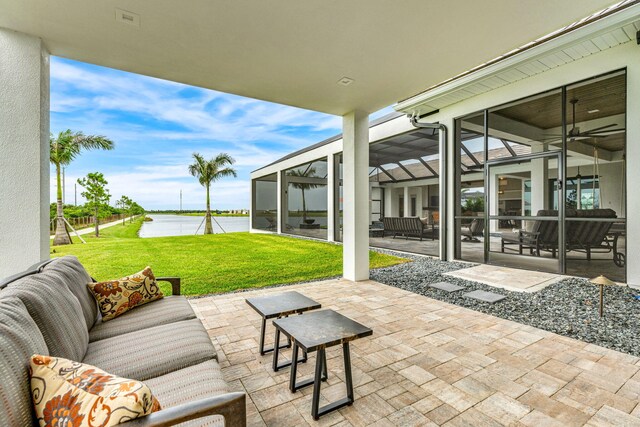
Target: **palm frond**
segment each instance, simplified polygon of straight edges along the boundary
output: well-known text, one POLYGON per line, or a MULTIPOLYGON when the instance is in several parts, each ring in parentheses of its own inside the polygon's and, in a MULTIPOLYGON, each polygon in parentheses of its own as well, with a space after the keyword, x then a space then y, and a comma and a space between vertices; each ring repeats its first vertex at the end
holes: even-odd
POLYGON ((188 166, 188 170, 190 174, 198 179, 201 185, 207 187, 212 183, 224 177, 228 177, 230 176, 237 177, 237 172, 229 166, 235 163, 235 161, 231 156, 226 153, 221 153, 209 160, 206 160, 200 153, 193 153, 194 163, 188 166))
POLYGON ((221 168, 227 165, 232 165, 235 163, 235 159, 228 154, 226 153, 219 153, 212 161, 219 167, 217 168, 221 168))
POLYGON ((110 150, 114 148, 114 142, 103 136, 86 135, 82 132, 73 132, 69 129, 59 132, 58 137, 50 136, 50 159, 51 163, 62 166, 68 165, 84 150, 90 150, 97 149, 110 150))

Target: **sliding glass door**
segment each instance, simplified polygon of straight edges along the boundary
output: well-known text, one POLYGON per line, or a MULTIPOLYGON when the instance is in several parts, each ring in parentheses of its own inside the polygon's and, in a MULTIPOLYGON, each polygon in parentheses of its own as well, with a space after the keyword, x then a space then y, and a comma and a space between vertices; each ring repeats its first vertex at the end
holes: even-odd
POLYGON ((626 278, 626 104, 626 72, 621 70, 582 81, 471 114, 456 120, 456 193, 459 197, 455 212, 456 226, 456 259, 591 277, 603 274, 614 280, 624 282, 626 278))

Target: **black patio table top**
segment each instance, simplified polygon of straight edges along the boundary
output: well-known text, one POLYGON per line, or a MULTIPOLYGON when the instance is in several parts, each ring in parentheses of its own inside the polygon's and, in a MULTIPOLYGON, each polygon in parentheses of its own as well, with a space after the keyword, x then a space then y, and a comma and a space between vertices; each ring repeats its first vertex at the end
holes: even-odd
POLYGON ((312 352, 320 348, 325 348, 345 343, 360 338, 372 335, 373 330, 343 315, 332 310, 324 310, 308 313, 303 316, 299 316, 279 319, 273 321, 274 326, 286 336, 294 341, 304 352, 312 352))
POLYGON ((246 299, 246 302, 265 319, 277 318, 320 308, 321 304, 295 291, 288 291, 280 294, 246 299))

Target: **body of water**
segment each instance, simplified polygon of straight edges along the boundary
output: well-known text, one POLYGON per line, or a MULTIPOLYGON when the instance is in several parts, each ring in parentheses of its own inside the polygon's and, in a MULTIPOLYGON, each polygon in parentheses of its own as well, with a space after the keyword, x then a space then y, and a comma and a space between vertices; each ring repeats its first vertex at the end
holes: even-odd
MULTIPOLYGON (((146 215, 154 220, 144 222, 138 235, 143 238, 154 237, 190 235, 200 234, 204 234, 204 216, 190 216, 163 214, 146 215)), ((245 232, 249 231, 249 216, 243 217, 212 217, 212 221, 214 233, 233 232, 245 232)))

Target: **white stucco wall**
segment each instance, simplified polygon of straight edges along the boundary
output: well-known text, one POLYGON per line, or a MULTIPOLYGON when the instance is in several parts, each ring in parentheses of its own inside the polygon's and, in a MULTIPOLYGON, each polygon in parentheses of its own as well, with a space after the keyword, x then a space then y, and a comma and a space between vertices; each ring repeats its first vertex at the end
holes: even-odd
POLYGON ((0 222, 0 277, 16 273, 31 265, 49 257, 49 75, 49 56, 38 38, 0 28, 0 222))

